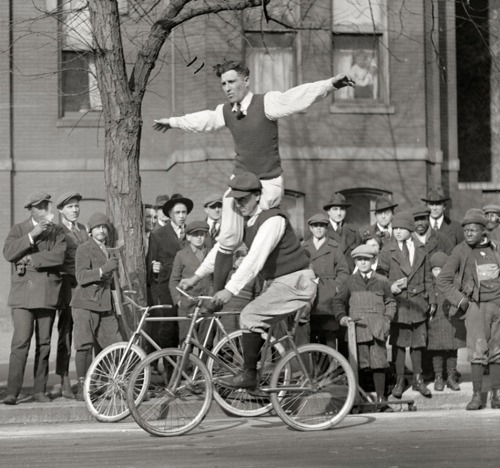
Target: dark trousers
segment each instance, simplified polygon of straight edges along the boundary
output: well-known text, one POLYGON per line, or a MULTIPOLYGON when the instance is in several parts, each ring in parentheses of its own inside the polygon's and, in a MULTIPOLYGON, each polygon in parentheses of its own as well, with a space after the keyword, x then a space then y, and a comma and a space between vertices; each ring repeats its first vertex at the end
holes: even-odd
POLYGON ((34 393, 45 392, 47 383, 48 375, 51 335, 55 314, 55 310, 43 309, 24 309, 16 308, 12 310, 12 317, 14 328, 14 332, 11 345, 11 350, 9 366, 7 394, 10 395, 18 396, 21 390, 23 382, 25 369, 30 347, 31 339, 35 331, 36 343, 34 369, 34 393))
POLYGON ((71 354, 73 327, 73 319, 70 304, 73 293, 76 286, 76 279, 70 275, 64 275, 63 278, 61 290, 61 308, 58 312, 58 321, 57 325, 58 331, 58 337, 56 363, 56 374, 60 376, 67 376, 68 374, 71 354))

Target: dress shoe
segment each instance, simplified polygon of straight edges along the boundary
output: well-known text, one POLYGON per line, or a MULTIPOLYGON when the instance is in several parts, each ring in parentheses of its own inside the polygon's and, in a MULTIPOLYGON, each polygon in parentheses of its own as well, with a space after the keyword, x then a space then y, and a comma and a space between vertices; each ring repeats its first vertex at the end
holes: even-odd
POLYGON ((394 412, 393 408, 389 405, 387 403, 387 398, 384 396, 380 396, 377 400, 377 412, 394 412))
POLYGON ((399 377, 398 375, 397 379, 396 384, 392 390, 392 395, 396 398, 401 399, 403 393, 405 389, 405 378, 403 377, 399 377))
POLYGON ((450 374, 446 382, 446 386, 450 389, 454 391, 460 391, 460 387, 456 377, 455 374, 450 374))
POLYGON ((412 384, 412 388, 414 391, 418 391, 421 395, 428 398, 432 396, 432 394, 425 384, 421 375, 422 374, 415 374, 413 380, 412 384))
POLYGON ((84 385, 85 379, 84 377, 80 377, 79 379, 78 377, 78 389, 76 394, 75 397, 77 401, 84 401, 84 385))
POLYGON ((445 385, 443 378, 441 374, 436 374, 436 376, 434 384, 434 390, 440 392, 444 391, 445 385))
POLYGON ((467 410, 479 410, 483 408, 483 404, 482 400, 481 393, 480 391, 474 391, 473 394, 471 401, 467 404, 466 409, 467 410))
POLYGON ((55 385, 49 394, 51 399, 56 399, 62 397, 62 386, 60 385, 55 385))
POLYGON ((35 402, 42 403, 49 403, 52 401, 50 397, 43 392, 39 392, 34 394, 34 398, 35 402))
POLYGON ((16 396, 11 394, 12 395, 8 395, 3 399, 3 403, 7 405, 16 405, 17 401, 17 397, 16 396))
POLYGON ((255 389, 258 385, 257 374, 257 370, 244 370, 237 375, 221 379, 217 382, 220 384, 232 388, 246 388, 255 389))
POLYGON ((494 389, 492 390, 491 403, 491 408, 496 409, 500 409, 500 389, 494 389))

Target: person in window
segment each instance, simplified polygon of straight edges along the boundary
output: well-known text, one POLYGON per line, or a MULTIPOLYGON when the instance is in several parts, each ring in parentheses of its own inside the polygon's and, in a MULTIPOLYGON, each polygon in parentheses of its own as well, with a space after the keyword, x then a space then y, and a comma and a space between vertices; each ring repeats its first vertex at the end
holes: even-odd
MULTIPOLYGON (((186 115, 155 120, 154 129, 164 132, 171 128, 177 128, 191 132, 215 132, 227 127, 232 134, 235 146, 235 164, 232 176, 247 172, 255 174, 262 182, 260 205, 261 209, 265 210, 279 206, 284 193, 283 172, 279 150, 278 127, 278 119, 304 111, 315 102, 336 90, 356 84, 348 75, 340 74, 326 80, 303 84, 284 92, 273 91, 263 94, 253 94, 250 90, 250 72, 244 62, 226 61, 214 67, 217 76, 220 77, 223 90, 229 102, 217 106, 215 110, 207 110, 186 115)), ((218 238, 217 249, 212 251, 200 268, 196 276, 206 273, 208 262, 215 262, 214 281, 214 290, 218 291, 223 289, 232 266, 232 253, 241 242, 243 235, 244 221, 237 208, 233 197, 223 197, 221 230, 218 238)))
POLYGON ((361 50, 353 55, 353 63, 348 73, 356 83, 356 86, 353 90, 353 97, 356 99, 376 99, 375 87, 377 76, 377 67, 374 58, 367 51, 361 50))

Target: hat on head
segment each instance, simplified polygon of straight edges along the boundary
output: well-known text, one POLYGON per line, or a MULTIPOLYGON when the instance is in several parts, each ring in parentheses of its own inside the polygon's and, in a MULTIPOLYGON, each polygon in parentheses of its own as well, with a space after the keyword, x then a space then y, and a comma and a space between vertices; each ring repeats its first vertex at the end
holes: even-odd
POLYGON ((316 224, 323 224, 328 225, 330 222, 327 216, 323 214, 315 214, 308 219, 307 222, 309 225, 316 224))
POLYGON ((387 197, 382 196, 382 197, 377 198, 374 209, 370 210, 375 212, 380 211, 384 211, 388 209, 393 209, 399 205, 394 203, 387 197))
POLYGON ((75 198, 79 201, 83 198, 81 194, 77 192, 73 191, 71 192, 66 192, 59 196, 56 201, 56 205, 57 209, 61 209, 65 206, 67 202, 74 198, 75 198))
POLYGON ((186 206, 188 215, 192 210, 194 205, 192 200, 184 197, 180 194, 176 193, 163 205, 162 209, 165 215, 168 216, 171 209, 177 204, 183 204, 186 206))
POLYGON ((155 208, 154 205, 149 204, 145 203, 147 204, 143 204, 143 208, 144 210, 149 209, 153 209, 155 208))
POLYGON ((415 227, 414 220, 412 213, 406 211, 395 214, 392 220, 392 229, 399 228, 405 229, 411 232, 415 231, 415 227))
POLYGON ((476 208, 472 208, 466 211, 463 221, 462 219, 461 225, 464 226, 468 224, 479 224, 485 226, 489 223, 484 213, 481 209, 476 208))
POLYGON ((442 187, 436 187, 434 188, 432 187, 428 189, 427 197, 426 198, 422 198, 421 200, 428 203, 429 202, 444 202, 450 199, 446 196, 445 195, 442 187))
POLYGON ((482 210, 485 214, 490 213, 495 213, 500 214, 500 205, 490 204, 489 205, 485 205, 482 209, 482 210))
POLYGON ((222 196, 219 194, 212 194, 210 195, 204 199, 203 206, 206 207, 211 207, 215 204, 218 203, 222 204, 222 196))
POLYGON ((248 172, 244 172, 236 175, 230 180, 228 185, 232 189, 229 193, 225 195, 228 198, 239 198, 244 197, 249 194, 253 192, 259 191, 262 189, 262 185, 260 181, 256 175, 252 173, 248 172))
POLYGON ((362 257, 374 258, 376 255, 376 251, 373 246, 371 246, 364 244, 362 244, 357 247, 350 253, 353 258, 362 257))
POLYGON ((324 210, 328 210, 332 207, 342 207, 346 208, 352 205, 349 202, 348 204, 344 195, 340 193, 333 193, 330 199, 323 207, 324 210))
POLYGON ((419 207, 414 207, 412 210, 412 214, 414 218, 415 219, 421 217, 428 217, 430 214, 430 209, 426 206, 417 206, 419 207))
POLYGON ((209 231, 209 226, 207 222, 200 220, 196 220, 198 221, 193 221, 187 224, 185 231, 186 234, 189 234, 193 232, 200 231, 209 231))
POLYGON ((448 255, 446 253, 442 252, 436 252, 431 256, 430 261, 431 268, 439 267, 443 267, 448 259, 448 255))
POLYGON ((168 195, 164 194, 161 194, 157 196, 155 201, 155 205, 157 209, 162 208, 165 203, 169 201, 170 197, 168 195))
POLYGON ((24 206, 24 208, 30 209, 32 206, 36 206, 42 202, 47 201, 51 202, 51 195, 45 192, 36 192, 29 195, 24 206))
POLYGON ((109 228, 110 225, 109 220, 105 214, 98 212, 94 213, 93 213, 89 219, 88 224, 89 231, 92 231, 92 229, 98 226, 105 225, 109 228))

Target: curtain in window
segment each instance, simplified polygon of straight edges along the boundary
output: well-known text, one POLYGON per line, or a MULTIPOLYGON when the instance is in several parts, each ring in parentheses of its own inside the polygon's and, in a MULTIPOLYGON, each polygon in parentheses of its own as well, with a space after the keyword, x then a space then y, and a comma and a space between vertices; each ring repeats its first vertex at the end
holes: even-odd
POLYGON ((293 74, 294 56, 292 48, 283 49, 271 48, 266 49, 251 49, 247 57, 247 64, 251 73, 250 77, 253 91, 257 93, 264 93, 272 90, 281 91, 285 91, 293 87, 294 83, 293 74))

